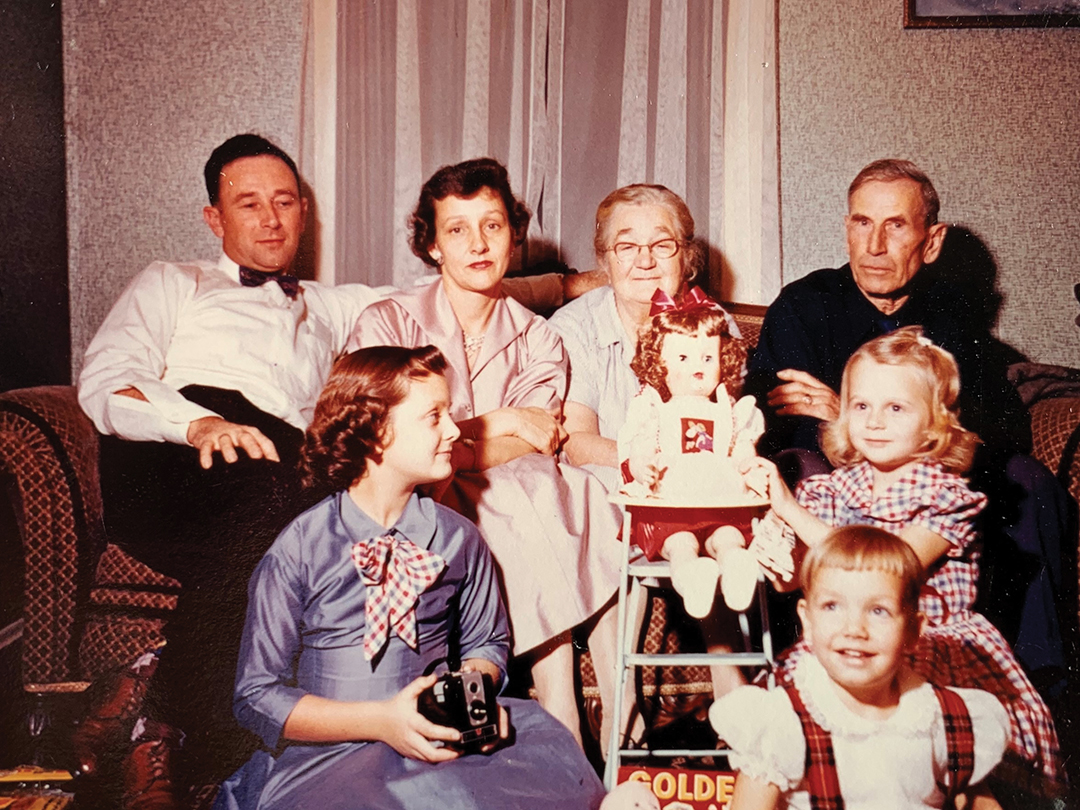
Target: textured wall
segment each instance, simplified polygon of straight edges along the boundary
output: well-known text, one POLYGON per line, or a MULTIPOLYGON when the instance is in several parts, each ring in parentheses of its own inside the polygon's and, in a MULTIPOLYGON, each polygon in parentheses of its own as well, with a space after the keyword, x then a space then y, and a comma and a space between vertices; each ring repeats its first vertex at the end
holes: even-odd
POLYGON ((983 240, 997 264, 998 286, 1004 298, 997 331, 1001 338, 1038 361, 1080 366, 1080 330, 1073 321, 1080 310, 1071 291, 1080 274, 1080 29, 903 30, 901 0, 779 0, 781 176, 784 277, 787 282, 820 267, 840 265, 845 259, 842 219, 847 185, 862 166, 878 157, 895 156, 912 159, 930 174, 943 200, 942 220, 966 226, 983 240))
POLYGON ((110 306, 133 275, 154 259, 216 258, 221 247, 201 219, 201 208, 206 202, 201 169, 212 148, 237 132, 258 131, 295 154, 298 142, 303 0, 241 0, 224 4, 215 0, 65 0, 63 7, 65 101, 68 171, 68 212, 73 366, 77 372, 86 345, 110 306))

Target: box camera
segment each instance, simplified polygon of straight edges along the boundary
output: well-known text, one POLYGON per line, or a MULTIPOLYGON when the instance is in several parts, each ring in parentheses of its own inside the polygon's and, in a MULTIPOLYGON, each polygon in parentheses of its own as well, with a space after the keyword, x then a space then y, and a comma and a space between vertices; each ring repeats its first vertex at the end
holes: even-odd
POLYGON ((429 720, 439 725, 453 728, 461 732, 461 741, 450 746, 468 753, 476 753, 483 746, 499 739, 499 713, 493 681, 488 674, 472 671, 453 671, 442 675, 434 684, 418 696, 418 711, 429 720))

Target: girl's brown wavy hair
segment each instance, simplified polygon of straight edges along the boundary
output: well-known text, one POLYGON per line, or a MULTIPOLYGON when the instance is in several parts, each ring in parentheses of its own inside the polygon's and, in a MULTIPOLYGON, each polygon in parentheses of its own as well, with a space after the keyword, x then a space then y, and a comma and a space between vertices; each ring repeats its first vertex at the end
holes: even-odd
POLYGON ((379 462, 386 437, 388 419, 391 409, 402 402, 408 394, 411 380, 444 374, 448 363, 439 350, 431 345, 412 349, 390 346, 377 346, 354 351, 336 362, 316 406, 313 420, 306 433, 301 456, 302 480, 306 488, 347 489, 366 473, 368 459, 379 462))

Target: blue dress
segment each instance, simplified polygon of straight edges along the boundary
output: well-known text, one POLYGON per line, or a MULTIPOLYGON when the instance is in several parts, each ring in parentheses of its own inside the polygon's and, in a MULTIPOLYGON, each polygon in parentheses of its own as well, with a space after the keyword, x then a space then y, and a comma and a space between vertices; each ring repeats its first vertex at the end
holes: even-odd
POLYGON ((366 589, 349 555, 354 542, 385 534, 386 530, 362 512, 345 493, 337 493, 301 515, 278 538, 253 574, 235 689, 235 713, 240 723, 263 739, 264 748, 221 785, 214 810, 337 810, 527 808, 597 808, 604 794, 600 781, 568 731, 532 701, 503 699, 515 731, 514 743, 488 756, 469 756, 435 765, 407 759, 380 741, 320 744, 291 743, 282 739, 283 724, 299 699, 308 693, 343 701, 380 700, 392 697, 433 663, 447 657, 450 636, 456 626, 462 658, 485 658, 504 670, 510 643, 506 615, 492 558, 474 525, 451 510, 414 494, 392 530, 447 561, 443 575, 421 596, 417 608, 418 653, 392 633, 381 653, 369 662, 363 652, 366 589))

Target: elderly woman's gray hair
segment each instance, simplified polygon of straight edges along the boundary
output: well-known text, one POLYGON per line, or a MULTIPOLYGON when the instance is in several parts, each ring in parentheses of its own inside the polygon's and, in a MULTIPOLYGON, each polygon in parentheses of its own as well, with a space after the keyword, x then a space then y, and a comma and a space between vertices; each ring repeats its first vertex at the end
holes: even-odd
POLYGON ((615 190, 605 197, 597 208, 594 238, 594 248, 598 262, 602 262, 605 253, 612 247, 608 230, 608 224, 615 210, 621 205, 655 205, 668 209, 678 229, 674 236, 680 243, 680 254, 684 282, 693 279, 702 267, 704 260, 704 249, 695 239, 694 220, 687 205, 680 196, 663 185, 649 184, 631 184, 615 190))

